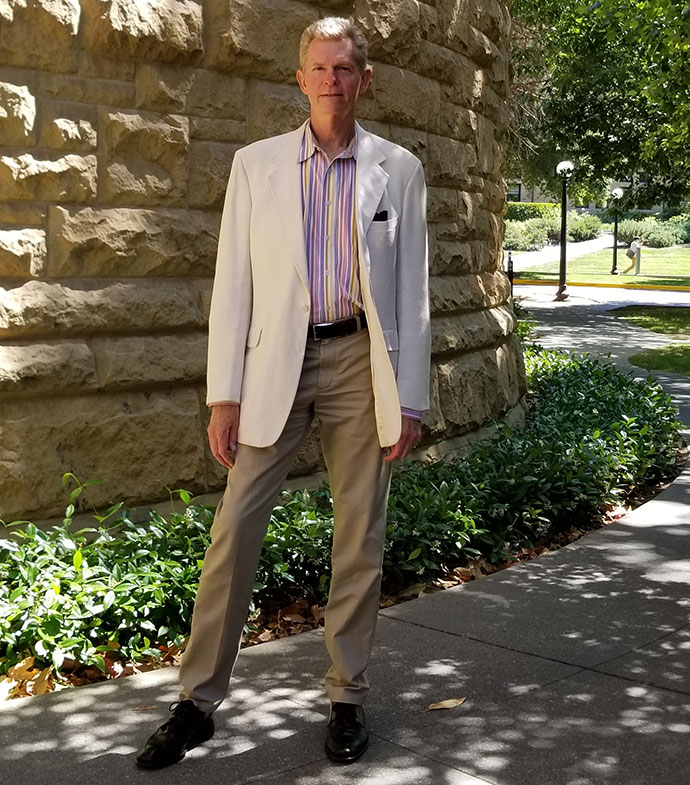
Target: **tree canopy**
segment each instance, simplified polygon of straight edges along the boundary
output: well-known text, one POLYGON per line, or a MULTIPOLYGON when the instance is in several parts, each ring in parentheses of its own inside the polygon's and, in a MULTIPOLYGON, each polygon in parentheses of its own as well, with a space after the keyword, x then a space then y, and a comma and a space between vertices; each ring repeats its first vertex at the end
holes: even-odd
POLYGON ((584 198, 604 195, 608 181, 632 178, 633 185, 625 199, 640 206, 663 202, 675 206, 690 197, 690 7, 686 0, 599 0, 589 5, 576 0, 515 0, 512 6, 514 21, 513 52, 514 79, 508 173, 552 193, 556 190, 555 164, 563 157, 576 161, 572 192, 584 198))

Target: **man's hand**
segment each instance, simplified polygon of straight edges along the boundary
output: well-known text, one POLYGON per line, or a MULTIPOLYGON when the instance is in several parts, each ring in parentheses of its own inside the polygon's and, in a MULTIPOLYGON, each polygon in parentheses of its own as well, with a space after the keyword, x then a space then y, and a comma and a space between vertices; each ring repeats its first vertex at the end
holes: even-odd
POLYGON ((237 439, 240 411, 239 404, 233 403, 217 404, 212 406, 211 417, 207 430, 210 448, 214 456, 220 464, 231 470, 234 465, 234 455, 237 449, 237 439))
POLYGON ((421 422, 414 419, 402 416, 402 429, 400 438, 396 444, 386 449, 386 455, 383 461, 390 462, 398 458, 405 459, 412 449, 416 448, 421 438, 421 422))

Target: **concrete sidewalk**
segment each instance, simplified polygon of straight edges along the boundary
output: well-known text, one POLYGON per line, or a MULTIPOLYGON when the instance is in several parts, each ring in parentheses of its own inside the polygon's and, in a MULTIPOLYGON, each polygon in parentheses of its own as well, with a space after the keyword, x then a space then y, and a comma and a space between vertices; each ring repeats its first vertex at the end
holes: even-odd
MULTIPOLYGON (((586 536, 569 547, 463 586, 382 610, 370 674, 373 687, 366 710, 373 744, 364 759, 346 768, 333 767, 322 752, 327 706, 320 683, 327 664, 321 630, 248 649, 241 654, 231 699, 217 712, 217 736, 178 765, 155 773, 136 770, 133 755, 176 697, 175 671, 170 669, 103 684, 0 705, 0 782, 15 785, 115 785, 121 783, 172 783, 311 785, 334 783, 367 785, 657 785, 684 781, 690 760, 690 514, 690 477, 686 471, 667 491, 620 522, 586 536), (467 695, 466 703, 451 711, 424 712, 430 702, 467 695)), ((605 349, 615 344, 622 364, 625 351, 637 350, 642 335, 616 324, 615 342, 610 338, 611 318, 601 313, 609 303, 583 300, 549 304, 538 290, 527 303, 544 326, 544 343, 576 348, 589 337, 605 349)), ((686 378, 674 391, 685 408, 690 387, 686 378)))
MULTIPOLYGON (((536 251, 519 252, 515 251, 512 252, 514 271, 517 272, 550 263, 560 261, 560 244, 556 245, 550 245, 536 251)), ((575 243, 571 242, 567 244, 567 257, 570 261, 606 248, 613 249, 613 237, 611 233, 605 233, 594 239, 575 243)), ((508 252, 504 250, 504 266, 507 265, 508 252)), ((619 249, 619 254, 624 254, 625 249, 622 245, 619 249)))

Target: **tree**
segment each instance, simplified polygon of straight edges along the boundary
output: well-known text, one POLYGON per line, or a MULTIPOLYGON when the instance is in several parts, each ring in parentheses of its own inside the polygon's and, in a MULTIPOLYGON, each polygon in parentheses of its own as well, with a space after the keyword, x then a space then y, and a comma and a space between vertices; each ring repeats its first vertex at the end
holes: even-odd
POLYGON ((690 196, 690 9, 677 0, 601 0, 588 6, 574 0, 566 0, 557 7, 537 0, 516 0, 512 7, 517 26, 513 52, 515 77, 509 157, 512 173, 553 193, 557 184, 552 168, 560 157, 572 158, 578 164, 573 179, 574 190, 601 191, 611 179, 631 178, 633 183, 626 200, 642 206, 661 201, 676 205, 690 196))

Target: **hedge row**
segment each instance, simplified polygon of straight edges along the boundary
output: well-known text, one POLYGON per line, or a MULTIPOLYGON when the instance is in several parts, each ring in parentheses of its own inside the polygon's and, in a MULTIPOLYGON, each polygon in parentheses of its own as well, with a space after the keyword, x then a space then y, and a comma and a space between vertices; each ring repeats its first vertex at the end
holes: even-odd
MULTIPOLYGON (((676 412, 669 398, 654 381, 640 382, 597 360, 529 349, 526 356, 532 406, 529 427, 515 432, 503 426, 494 441, 480 445, 468 458, 421 465, 409 463, 395 469, 392 485, 384 569, 387 580, 411 583, 482 554, 495 561, 505 560, 519 547, 574 521, 593 516, 602 505, 618 503, 634 485, 666 476, 673 466, 678 436, 676 412)), ((0 543, 0 674, 30 651, 39 665, 53 664, 58 670, 66 658, 105 668, 104 652, 117 650, 121 656, 135 660, 160 655, 158 645, 181 644, 189 629, 196 588, 214 509, 194 502, 184 490, 176 492, 187 505, 184 513, 164 516, 152 511, 147 522, 134 522, 120 504, 112 508, 95 529, 72 530, 72 515, 85 486, 79 485, 71 493, 64 523, 43 533, 30 523, 0 543)), ((305 596, 316 602, 327 596, 332 518, 329 489, 312 492, 285 492, 274 510, 261 558, 253 602, 261 608, 278 596, 305 596)))
POLYGON ((507 209, 504 218, 508 220, 522 221, 533 218, 552 218, 558 215, 560 208, 559 204, 555 203, 508 202, 507 209))
MULTIPOLYGON (((506 220, 503 247, 518 251, 538 250, 550 243, 560 243, 561 220, 557 217, 549 218, 532 218, 522 221, 506 220)), ((596 215, 572 211, 567 214, 566 230, 569 242, 577 242, 597 238, 602 233, 602 222, 596 215)))

